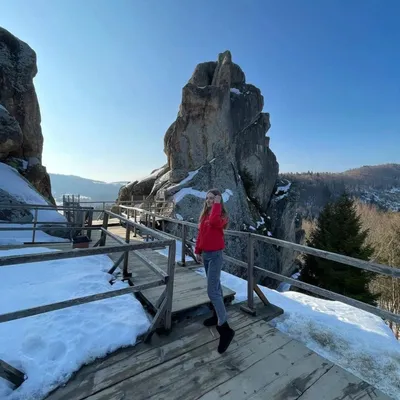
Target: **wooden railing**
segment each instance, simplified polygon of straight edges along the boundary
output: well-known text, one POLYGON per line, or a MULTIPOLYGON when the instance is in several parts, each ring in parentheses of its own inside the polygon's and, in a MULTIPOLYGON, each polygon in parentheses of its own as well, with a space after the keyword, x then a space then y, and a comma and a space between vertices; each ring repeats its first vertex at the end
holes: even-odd
MULTIPOLYGON (((248 283, 247 306, 242 306, 243 310, 252 314, 255 314, 254 299, 254 290, 264 303, 267 301, 259 288, 255 283, 254 278, 254 271, 261 272, 263 275, 276 280, 288 283, 294 286, 326 298, 344 303, 374 314, 384 319, 390 320, 400 324, 400 315, 387 311, 348 297, 316 286, 299 281, 254 265, 254 243, 257 241, 326 259, 353 267, 396 278, 400 278, 400 269, 393 268, 385 265, 369 262, 338 254, 278 239, 247 232, 236 231, 232 230, 226 230, 225 235, 237 237, 247 240, 248 255, 247 262, 225 255, 224 258, 228 262, 243 268, 247 270, 248 283)), ((198 224, 179 220, 164 216, 139 208, 120 205, 121 214, 124 210, 127 218, 136 221, 139 214, 145 214, 149 223, 155 229, 156 222, 156 218, 160 218, 165 222, 171 222, 182 226, 182 236, 178 239, 182 241, 182 258, 181 263, 185 265, 186 244, 193 245, 193 243, 187 240, 187 228, 191 228, 198 229, 198 224)), ((162 229, 164 231, 164 223, 161 223, 162 229)))
POLYGON ((18 222, 17 225, 32 225, 34 226, 18 227, 3 227, 11 222, 7 221, 0 221, 0 231, 32 231, 32 243, 45 243, 36 240, 36 233, 41 230, 55 228, 58 230, 63 230, 70 233, 69 238, 71 241, 73 237, 73 233, 84 229, 89 239, 91 235, 93 216, 93 209, 89 207, 78 207, 76 202, 75 205, 67 206, 40 205, 34 204, 0 204, 0 209, 6 210, 21 209, 29 210, 33 215, 33 221, 27 222, 18 222), (38 212, 41 210, 69 212, 74 213, 78 211, 82 213, 82 220, 78 223, 73 221, 57 222, 42 221, 38 220, 38 212), (88 222, 86 227, 85 225, 85 220, 83 216, 87 214, 88 216, 88 222))
MULTIPOLYGON (((108 272, 112 274, 123 261, 123 279, 129 278, 128 265, 130 251, 139 258, 157 275, 157 279, 130 287, 64 301, 12 312, 0 315, 0 323, 7 322, 49 312, 131 293, 136 293, 165 284, 165 288, 156 302, 156 312, 146 333, 140 337, 139 341, 148 342, 157 328, 163 328, 169 332, 172 325, 172 304, 175 267, 176 242, 161 232, 157 232, 111 212, 105 211, 103 226, 84 228, 92 230, 101 230, 101 237, 92 248, 84 249, 74 249, 49 253, 29 254, 0 257, 0 268, 4 268, 22 264, 82 257, 123 252, 108 272), (160 268, 141 254, 135 252, 142 249, 160 248, 161 247, 168 247, 168 263, 166 272, 160 268), (107 230, 109 216, 117 218, 126 224, 126 241, 107 230), (130 243, 130 230, 139 228, 153 236, 153 242, 140 242, 130 243), (113 238, 119 245, 106 246, 107 237, 113 238)), ((23 374, 8 364, 0 360, 0 376, 10 381, 17 387, 23 383, 23 374)), ((14 231, 28 228, 4 228, 4 230, 14 231)), ((64 229, 73 229, 71 226, 64 229)))

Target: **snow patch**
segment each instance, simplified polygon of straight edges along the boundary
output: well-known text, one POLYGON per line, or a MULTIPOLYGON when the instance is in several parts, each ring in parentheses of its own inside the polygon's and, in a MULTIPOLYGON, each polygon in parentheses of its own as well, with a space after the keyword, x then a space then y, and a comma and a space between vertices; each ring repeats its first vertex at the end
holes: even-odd
POLYGON ((170 187, 169 190, 171 190, 177 187, 187 183, 188 182, 193 179, 194 176, 198 173, 201 168, 201 167, 197 170, 188 172, 188 176, 181 181, 181 182, 176 185, 170 187))
POLYGON ((278 186, 276 191, 275 194, 277 195, 281 192, 287 193, 290 188, 291 184, 291 182, 287 180, 286 179, 287 184, 282 186, 278 186))
MULTIPOLYGON (((279 293, 265 287, 259 286, 270 302, 284 310, 284 314, 270 322, 279 330, 299 341, 318 354, 357 376, 391 396, 395 399, 399 399, 400 371, 400 343, 382 319, 374 315, 339 302, 320 299, 294 292, 279 293)), ((236 292, 234 303, 247 301, 247 281, 222 271, 220 284, 236 292)), ((195 271, 205 276, 204 267, 195 271)))
POLYGON ((267 231, 267 235, 270 237, 272 237, 273 236, 271 232, 269 231, 267 231))
POLYGON ((281 195, 276 197, 275 200, 279 201, 288 196, 288 193, 287 192, 281 195))
POLYGON ((181 221, 183 220, 183 219, 182 215, 181 215, 177 213, 176 214, 176 218, 181 221))
POLYGON ((224 193, 222 193, 222 197, 224 202, 227 202, 232 195, 233 197, 233 193, 230 189, 226 189, 224 193))
MULTIPOLYGON (((50 204, 24 179, 21 176, 15 169, 3 163, 0 163, 0 188, 15 198, 23 203, 29 204, 50 206, 50 204)), ((66 222, 66 219, 59 213, 55 210, 50 209, 48 210, 38 210, 38 218, 39 222, 66 222)))
POLYGON ((242 94, 239 89, 235 88, 231 88, 230 91, 230 92, 235 94, 240 95, 242 94))
MULTIPOLYGON (((177 203, 181 201, 186 195, 192 195, 199 198, 204 199, 206 199, 207 193, 208 192, 203 191, 199 191, 195 189, 191 188, 183 188, 174 195, 173 198, 174 202, 177 203)), ((222 193, 222 197, 225 203, 226 202, 227 202, 232 195, 233 197, 233 193, 230 189, 226 189, 224 193, 222 193)))
MULTIPOLYGON (((0 245, 20 245, 26 243, 32 242, 33 234, 33 229, 31 230, 17 231, 13 230, 7 231, 0 231, 0 245)), ((50 242, 54 243, 61 242, 69 242, 69 240, 49 235, 42 231, 36 229, 35 238, 35 243, 43 243, 50 242)), ((0 224, 0 228, 33 228, 33 224, 0 224)))
POLYGON ((257 229, 262 225, 266 224, 265 223, 265 221, 263 217, 261 216, 260 215, 261 220, 259 221, 257 221, 257 229))
MULTIPOLYGON (((146 331, 150 325, 149 321, 141 305, 132 294, 116 297, 0 324, 0 358, 24 372, 28 379, 14 392, 5 381, 0 378, 0 396, 1 400, 43 399, 50 391, 67 382, 71 375, 83 365, 125 346, 134 345, 138 336, 146 331)), ((62 301, 128 287, 128 284, 119 281, 110 286, 111 275, 106 272, 114 265, 109 256, 101 255, 10 266, 0 269, 0 314, 62 301)), ((40 253, 55 251, 47 248, 26 248, 0 251, 0 256, 40 253)))
POLYGON ((252 226, 249 226, 249 230, 250 229, 254 231, 256 231, 256 228, 252 226))

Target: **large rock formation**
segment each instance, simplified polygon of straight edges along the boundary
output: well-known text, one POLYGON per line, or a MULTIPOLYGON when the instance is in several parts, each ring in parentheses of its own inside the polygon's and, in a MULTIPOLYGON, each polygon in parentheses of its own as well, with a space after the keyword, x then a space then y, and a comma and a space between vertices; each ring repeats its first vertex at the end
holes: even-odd
MULTIPOLYGON (((274 188, 280 169, 275 156, 269 147, 269 138, 266 134, 270 127, 269 113, 263 113, 264 101, 259 89, 252 85, 246 83, 245 75, 239 66, 233 63, 230 52, 227 51, 219 55, 217 62, 207 62, 198 65, 189 81, 183 88, 182 99, 177 118, 167 130, 164 140, 164 149, 168 161, 167 165, 155 171, 142 181, 132 183, 120 190, 120 200, 127 200, 133 195, 144 195, 151 199, 173 200, 175 204, 174 215, 185 220, 197 220, 201 210, 207 190, 213 187, 219 188, 223 194, 230 217, 229 229, 253 231, 265 234, 275 230, 281 232, 280 237, 294 240, 298 226, 294 224, 295 212, 290 212, 290 201, 274 195, 274 188), (279 210, 274 204, 283 200, 283 205, 279 210), (281 221, 282 216, 288 221, 281 221), (273 197, 277 198, 271 203, 273 197)), ((293 267, 293 256, 284 258, 279 250, 265 245, 256 245, 256 259, 259 264, 280 272, 289 273, 293 267)), ((237 238, 227 238, 227 250, 231 255, 242 259, 246 258, 246 242, 237 238)))
POLYGON ((23 164, 26 168, 20 170, 31 181, 40 193, 54 203, 51 193, 50 180, 45 168, 41 164, 43 144, 43 138, 41 128, 41 119, 39 106, 34 86, 33 79, 37 73, 36 54, 27 44, 20 40, 4 29, 0 27, 0 161, 8 163, 12 160, 18 159, 28 162, 23 164))

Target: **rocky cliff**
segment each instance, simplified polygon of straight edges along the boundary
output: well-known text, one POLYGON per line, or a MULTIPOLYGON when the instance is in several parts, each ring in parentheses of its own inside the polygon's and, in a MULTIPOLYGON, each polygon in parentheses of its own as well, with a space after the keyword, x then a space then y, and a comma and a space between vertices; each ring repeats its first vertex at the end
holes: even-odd
POLYGON ((43 138, 41 128, 41 119, 39 106, 34 86, 33 79, 37 73, 36 54, 28 45, 14 36, 6 30, 0 27, 0 160, 17 168, 34 186, 42 195, 54 203, 51 193, 50 179, 42 162, 43 138))
MULTIPOLYGON (((288 195, 283 198, 275 194, 279 167, 275 156, 270 148, 267 133, 270 127, 270 115, 263 112, 264 100, 260 90, 253 85, 246 83, 245 74, 239 66, 232 62, 231 52, 227 51, 219 55, 218 61, 201 63, 195 69, 192 76, 182 90, 182 100, 177 117, 165 134, 164 143, 164 151, 167 157, 167 163, 142 180, 133 182, 120 189, 119 200, 129 200, 133 196, 145 195, 150 199, 164 199, 175 203, 174 216, 180 219, 197 221, 208 189, 216 187, 221 190, 230 218, 229 228, 234 230, 254 231, 294 241, 301 239, 300 225, 294 221, 297 217, 293 203, 288 195)), ((272 246, 256 245, 256 263, 275 271, 290 273, 294 267, 293 253, 289 256, 272 246)), ((237 238, 227 237, 227 251, 230 255, 245 260, 247 243, 237 238)), ((231 266, 226 266, 229 271, 244 275, 231 266)), ((197 232, 190 232, 194 237, 197 232)))

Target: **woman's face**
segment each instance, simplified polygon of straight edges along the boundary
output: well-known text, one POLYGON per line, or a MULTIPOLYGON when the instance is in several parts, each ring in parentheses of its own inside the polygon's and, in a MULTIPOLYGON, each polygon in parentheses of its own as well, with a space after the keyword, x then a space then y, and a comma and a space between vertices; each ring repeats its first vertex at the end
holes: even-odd
POLYGON ((214 203, 215 195, 213 193, 209 192, 208 194, 207 192, 206 200, 206 204, 208 208, 211 208, 212 207, 214 203))

